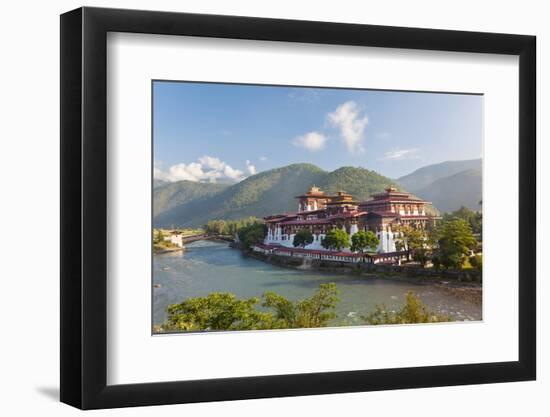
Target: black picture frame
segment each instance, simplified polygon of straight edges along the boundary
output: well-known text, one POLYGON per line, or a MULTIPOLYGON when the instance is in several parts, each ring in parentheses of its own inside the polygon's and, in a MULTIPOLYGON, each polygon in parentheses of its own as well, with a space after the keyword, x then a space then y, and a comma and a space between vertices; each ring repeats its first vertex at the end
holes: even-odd
POLYGON ((532 380, 536 378, 536 217, 536 38, 531 36, 334 23, 244 17, 96 8, 83 7, 61 15, 61 355, 61 401, 82 409, 89 409, 275 397, 532 380), (517 55, 519 59, 519 304, 519 361, 505 362, 265 376, 107 386, 107 248, 107 177, 106 42, 108 32, 120 32, 328 44, 517 55))

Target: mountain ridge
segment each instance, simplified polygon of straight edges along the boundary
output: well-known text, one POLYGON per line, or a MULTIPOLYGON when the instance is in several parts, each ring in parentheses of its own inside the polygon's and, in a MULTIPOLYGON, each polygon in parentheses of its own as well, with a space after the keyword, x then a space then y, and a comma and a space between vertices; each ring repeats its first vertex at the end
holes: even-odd
POLYGON ((156 197, 161 195, 166 186, 156 189, 154 195, 154 227, 167 227, 173 225, 185 227, 201 225, 212 219, 236 219, 251 216, 261 216, 288 211, 294 211, 297 207, 295 196, 303 193, 314 184, 329 194, 342 190, 354 195, 357 200, 367 200, 372 193, 381 191, 389 185, 402 189, 395 181, 368 169, 357 167, 342 167, 330 172, 324 170, 312 164, 298 163, 262 172, 249 177, 239 183, 214 190, 211 184, 207 185, 208 192, 199 193, 194 190, 196 198, 186 199, 191 194, 185 190, 190 184, 180 182, 170 184, 175 188, 182 187, 179 203, 159 202, 163 209, 158 209, 156 197))
POLYGON ((479 202, 482 200, 482 174, 481 170, 475 169, 468 169, 446 177, 441 178, 421 189, 416 191, 417 196, 432 202, 435 207, 444 212, 454 211, 463 206, 473 210, 480 210, 479 202))
POLYGON ((333 194, 341 190, 352 194, 357 201, 368 200, 371 194, 381 191, 387 187, 392 186, 432 202, 428 211, 434 213, 457 210, 462 205, 475 210, 480 208, 478 203, 481 199, 481 159, 461 161, 448 161, 419 168, 412 173, 394 180, 366 168, 349 166, 344 166, 332 171, 326 171, 311 163, 297 163, 261 172, 234 184, 207 183, 187 181, 181 181, 156 185, 153 191, 154 204, 153 221, 155 227, 195 227, 200 226, 213 219, 233 220, 251 216, 261 217, 275 213, 294 212, 297 208, 296 196, 302 194, 314 184, 328 194, 333 194))
POLYGON ((475 169, 481 172, 482 166, 482 161, 481 157, 476 159, 445 161, 440 163, 428 165, 420 168, 407 175, 397 178, 396 181, 409 191, 414 193, 428 186, 439 179, 447 177, 469 169, 475 169))

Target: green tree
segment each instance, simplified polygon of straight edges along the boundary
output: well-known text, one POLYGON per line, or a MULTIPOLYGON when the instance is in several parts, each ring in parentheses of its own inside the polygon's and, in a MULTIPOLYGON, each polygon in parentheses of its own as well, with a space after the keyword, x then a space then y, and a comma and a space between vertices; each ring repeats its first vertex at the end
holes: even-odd
POLYGON ((312 233, 307 229, 300 229, 295 235, 293 241, 293 246, 296 247, 301 246, 299 247, 304 247, 312 243, 314 239, 312 233))
POLYGON ((157 244, 160 243, 164 242, 164 237, 161 229, 157 229, 154 233, 153 243, 157 244))
POLYGON ((395 239, 399 247, 407 251, 408 260, 412 259, 418 262, 423 266, 425 265, 428 259, 428 254, 434 245, 434 243, 429 233, 423 228, 404 225, 396 228, 396 235, 395 239))
POLYGON ((338 301, 338 291, 335 283, 327 283, 321 284, 319 290, 310 298, 294 302, 288 300, 280 295, 273 292, 268 292, 264 293, 262 306, 274 310, 274 318, 272 322, 273 328, 306 328, 323 327, 327 325, 330 320, 336 317, 335 308, 338 301))
POLYGON ((351 250, 354 252, 363 252, 366 250, 375 250, 379 244, 379 240, 376 236, 372 231, 360 231, 356 233, 351 237, 352 246, 351 244, 351 250))
POLYGON ((453 219, 440 222, 435 232, 438 245, 438 256, 440 264, 446 268, 461 269, 466 258, 476 246, 477 242, 473 235, 470 225, 464 219, 453 219))
POLYGON ((248 248, 251 248, 254 244, 261 243, 264 239, 267 233, 267 228, 265 224, 259 223, 255 223, 241 228, 238 232, 239 241, 248 248))
POLYGON ((350 246, 350 239, 348 234, 346 231, 339 229, 333 229, 326 233, 325 237, 320 244, 326 249, 339 250, 350 246))
POLYGON ((385 305, 377 305, 374 311, 365 316, 360 317, 369 324, 373 325, 390 324, 405 324, 420 323, 443 322, 451 321, 451 317, 447 315, 443 315, 430 311, 412 291, 406 293, 406 301, 404 306, 398 311, 389 311, 385 305))
POLYGON ((207 233, 212 234, 216 234, 218 235, 225 234, 227 227, 226 222, 223 220, 210 220, 208 222, 204 228, 207 233))
POLYGON ((179 304, 169 305, 167 309, 168 317, 162 327, 164 331, 221 330, 243 330, 271 328, 271 314, 258 311, 253 307, 259 302, 259 298, 253 298, 238 300, 234 294, 228 293, 212 293, 205 297, 191 298, 179 304))
MULTIPOLYGON (((464 206, 455 211, 450 213, 445 213, 443 220, 462 219, 469 223, 473 233, 477 235, 481 235, 482 231, 482 212, 472 210, 464 206)), ((481 200, 479 203, 481 204, 481 200)))
POLYGON ((251 216, 246 218, 234 220, 220 220, 222 219, 212 220, 208 221, 206 225, 203 227, 206 233, 212 234, 223 235, 229 235, 234 236, 241 229, 245 227, 253 225, 253 224, 262 223, 262 221, 255 217, 251 216))
POLYGON ((241 300, 237 299, 235 295, 230 293, 212 293, 205 297, 190 298, 181 303, 169 305, 167 309, 168 316, 166 321, 161 326, 156 327, 155 331, 239 330, 325 327, 331 319, 336 318, 335 308, 338 301, 336 284, 332 283, 321 284, 318 290, 309 298, 293 302, 280 295, 273 292, 267 292, 263 294, 261 301, 262 310, 258 309, 260 299, 255 297, 241 300))
POLYGON ((476 270, 482 271, 482 267, 483 261, 482 255, 478 254, 474 255, 469 258, 469 261, 473 268, 478 269, 476 270))

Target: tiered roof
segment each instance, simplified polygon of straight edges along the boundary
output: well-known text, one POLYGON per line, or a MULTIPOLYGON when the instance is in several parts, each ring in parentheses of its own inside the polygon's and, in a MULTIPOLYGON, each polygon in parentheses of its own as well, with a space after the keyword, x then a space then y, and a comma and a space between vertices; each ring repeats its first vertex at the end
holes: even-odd
POLYGON ((327 195, 316 186, 312 186, 309 191, 296 198, 309 197, 313 198, 320 197, 327 199, 327 207, 348 206, 352 206, 350 210, 327 216, 323 218, 301 220, 297 217, 326 212, 326 208, 321 209, 268 216, 264 218, 267 223, 271 223, 276 222, 282 225, 301 225, 328 224, 337 219, 346 219, 371 214, 382 217, 391 217, 423 219, 428 219, 433 217, 428 215, 402 214, 385 210, 374 210, 368 208, 383 203, 412 204, 430 204, 430 202, 421 199, 409 193, 397 191, 395 187, 390 186, 381 193, 375 193, 371 195, 372 199, 358 203, 353 200, 353 196, 343 191, 339 191, 336 195, 331 196, 327 195))
POLYGON ((327 197, 324 192, 320 190, 320 188, 313 185, 305 194, 297 196, 294 198, 321 197, 327 197))
POLYGON ((407 192, 402 192, 398 191, 395 187, 390 186, 383 191, 385 192, 371 194, 372 199, 359 203, 362 205, 372 203, 377 203, 384 202, 388 201, 398 203, 424 203, 428 204, 429 202, 421 199, 407 192))

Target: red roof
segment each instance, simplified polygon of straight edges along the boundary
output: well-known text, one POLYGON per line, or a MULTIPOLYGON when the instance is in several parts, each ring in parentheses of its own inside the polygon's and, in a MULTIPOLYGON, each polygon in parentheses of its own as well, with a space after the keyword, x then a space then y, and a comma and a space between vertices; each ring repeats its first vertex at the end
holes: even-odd
POLYGON ((388 211, 370 211, 366 213, 369 215, 374 215, 382 217, 398 217, 399 215, 399 214, 394 212, 388 211))
POLYGON ((311 199, 320 198, 331 198, 323 192, 317 192, 315 193, 307 193, 302 195, 296 196, 294 197, 297 198, 313 198, 311 199))
POLYGON ((322 212, 326 210, 325 208, 319 208, 321 209, 306 211, 301 211, 296 213, 297 215, 301 215, 305 214, 305 215, 313 213, 322 212))
POLYGON ((294 214, 283 214, 279 215, 275 215, 264 217, 264 221, 267 223, 268 222, 278 222, 283 221, 286 219, 292 219, 298 217, 294 214))
POLYGON ((349 212, 345 212, 332 215, 327 217, 327 219, 352 218, 357 217, 363 215, 368 213, 364 211, 351 211, 353 212, 347 211, 349 212))
POLYGON ((293 220, 285 221, 281 222, 281 225, 303 225, 322 224, 328 224, 332 222, 330 220, 325 218, 320 218, 322 219, 299 220, 293 220))
POLYGON ((373 199, 365 201, 359 203, 359 205, 370 205, 388 202, 392 203, 409 204, 429 204, 430 202, 423 200, 415 198, 402 199, 385 197, 386 198, 373 199))

